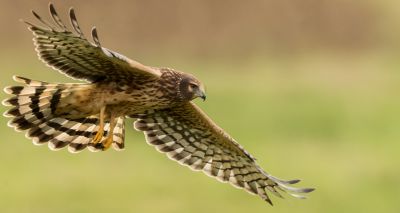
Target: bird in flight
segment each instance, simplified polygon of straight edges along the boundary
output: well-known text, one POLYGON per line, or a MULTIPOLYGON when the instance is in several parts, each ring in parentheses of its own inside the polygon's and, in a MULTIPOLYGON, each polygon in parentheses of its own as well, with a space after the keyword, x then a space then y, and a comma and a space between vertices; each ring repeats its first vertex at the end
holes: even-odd
POLYGON ((73 31, 69 30, 59 17, 53 5, 50 2, 49 7, 52 22, 47 21, 32 10, 33 15, 41 22, 41 26, 26 22, 33 33, 36 50, 40 59, 47 65, 72 78, 86 81, 86 83, 69 83, 65 84, 37 81, 14 75, 14 80, 24 85, 6 87, 5 92, 14 96, 3 101, 3 105, 13 107, 5 112, 5 116, 10 118, 8 125, 18 131, 26 130, 26 137, 31 138, 34 144, 39 145, 47 144, 52 151, 67 147, 70 152, 75 153, 87 148, 91 151, 104 151, 111 147, 117 150, 124 150, 125 118, 130 117, 135 119, 134 128, 144 133, 145 140, 159 151, 166 154, 169 158, 196 171, 200 171, 223 182, 227 182, 252 194, 257 195, 272 205, 269 193, 282 197, 280 192, 285 192, 295 197, 304 198, 303 194, 315 190, 311 188, 298 188, 291 186, 300 180, 282 180, 267 173, 257 164, 255 158, 218 126, 198 107, 191 101, 197 98, 206 99, 204 85, 193 75, 168 68, 157 68, 144 65, 106 48, 100 44, 95 26, 91 31, 93 43, 86 39, 79 26, 73 8, 68 11, 73 31))

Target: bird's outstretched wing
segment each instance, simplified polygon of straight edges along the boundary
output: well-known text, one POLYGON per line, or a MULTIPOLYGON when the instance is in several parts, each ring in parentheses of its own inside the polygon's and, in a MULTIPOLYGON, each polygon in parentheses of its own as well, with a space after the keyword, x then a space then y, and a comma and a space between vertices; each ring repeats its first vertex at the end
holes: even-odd
POLYGON ((287 181, 279 179, 266 173, 255 161, 251 155, 201 111, 194 103, 189 102, 175 107, 163 110, 149 112, 138 116, 134 124, 135 129, 139 130, 144 132, 147 142, 151 145, 155 146, 158 151, 165 153, 172 159, 195 170, 202 170, 209 176, 214 177, 223 182, 228 182, 237 187, 242 188, 251 193, 258 195, 264 200, 272 204, 267 192, 274 194, 281 197, 279 191, 286 192, 298 198, 305 198, 300 194, 313 191, 313 188, 297 188, 289 186, 300 181, 298 180, 291 180, 287 181))
POLYGON ((137 80, 152 78, 157 78, 160 74, 158 70, 148 67, 130 59, 120 54, 107 49, 101 46, 97 34, 96 28, 92 27, 92 36, 94 43, 89 42, 85 37, 78 24, 73 7, 69 12, 70 20, 74 31, 69 30, 59 17, 53 5, 50 2, 49 7, 53 24, 43 19, 36 13, 32 11, 33 15, 45 26, 42 27, 26 22, 34 35, 34 42, 40 59, 53 68, 73 78, 84 80, 91 82, 108 81, 116 81, 122 84, 126 82, 131 82, 137 80))

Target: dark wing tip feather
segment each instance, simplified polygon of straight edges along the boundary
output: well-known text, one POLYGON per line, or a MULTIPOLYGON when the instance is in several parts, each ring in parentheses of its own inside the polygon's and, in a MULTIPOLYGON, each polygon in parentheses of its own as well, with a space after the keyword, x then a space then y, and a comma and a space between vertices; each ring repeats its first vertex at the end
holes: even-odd
POLYGON ((49 8, 50 14, 55 23, 60 27, 64 29, 64 32, 67 28, 66 26, 59 17, 53 4, 50 1, 49 6, 49 8))
POLYGON ((300 179, 288 180, 282 180, 275 177, 274 178, 273 180, 280 183, 285 184, 290 184, 290 185, 299 183, 301 181, 300 179))
POLYGON ((30 22, 27 21, 21 18, 20 20, 19 18, 19 21, 24 23, 28 25, 29 30, 34 31, 31 29, 36 28, 40 28, 30 22))
POLYGON ((283 182, 286 182, 288 184, 295 184, 300 182, 302 180, 298 179, 293 179, 295 180, 288 180, 283 182))
POLYGON ((37 19, 42 20, 42 18, 33 10, 31 10, 31 12, 37 19))
POLYGON ((305 198, 301 196, 299 195, 295 195, 298 193, 307 193, 311 192, 315 190, 315 188, 300 188, 292 187, 287 185, 283 185, 278 183, 279 187, 276 187, 279 189, 285 191, 290 194, 296 197, 299 196, 301 198, 305 198))
POLYGON ((58 15, 55 8, 54 4, 51 2, 49 2, 48 5, 51 15, 52 14, 58 15))
POLYGON ((301 189, 300 193, 308 193, 316 190, 314 189, 316 188, 301 188, 301 189))
POLYGON ((94 26, 92 29, 91 34, 92 32, 92 38, 96 45, 96 46, 101 47, 101 46, 98 36, 96 27, 94 26))
POLYGON ((84 38, 84 35, 80 28, 75 14, 74 9, 72 6, 69 11, 70 19, 72 25, 77 34, 82 38, 84 38))
POLYGON ((50 29, 48 30, 54 31, 55 31, 55 30, 52 25, 48 22, 41 18, 41 16, 40 16, 33 10, 31 10, 32 13, 35 17, 37 19, 42 23, 48 28, 50 29))

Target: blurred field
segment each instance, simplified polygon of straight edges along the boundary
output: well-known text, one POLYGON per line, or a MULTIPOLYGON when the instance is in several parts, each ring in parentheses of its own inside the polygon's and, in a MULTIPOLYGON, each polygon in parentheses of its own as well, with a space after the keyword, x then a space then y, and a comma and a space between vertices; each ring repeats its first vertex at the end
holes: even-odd
MULTIPOLYGON (((190 4, 179 0, 160 4, 156 1, 122 1, 108 5, 108 0, 95 6, 81 1, 54 1, 62 15, 69 6, 74 6, 82 26, 87 33, 92 24, 98 26, 100 39, 103 45, 149 65, 166 66, 193 73, 207 85, 207 102, 197 102, 212 118, 247 149, 269 173, 285 179, 298 178, 304 180, 298 185, 318 188, 305 200, 273 198, 275 206, 270 207, 260 199, 177 164, 147 145, 142 134, 133 130, 131 120, 127 121, 126 150, 120 153, 112 150, 102 153, 91 153, 87 151, 74 155, 66 151, 52 152, 46 147, 33 146, 23 135, 7 127, 5 118, 0 118, 0 132, 3 137, 0 146, 0 212, 228 212, 374 212, 399 212, 400 143, 400 87, 399 2, 387 0, 378 2, 366 1, 306 1, 302 4, 288 0, 281 3, 270 1, 257 1, 252 5, 242 5, 238 3, 212 3, 215 1, 197 1, 190 4)), ((25 26, 17 21, 21 17, 30 21, 29 8, 47 14, 47 1, 1 1, 0 13, 3 17, 0 22, 6 31, 2 32, 0 59, 1 87, 13 84, 10 77, 15 74, 46 81, 67 82, 73 81, 46 67, 36 59, 30 35, 25 26)), ((5 99, 5 94, 1 93, 0 98, 5 99)))

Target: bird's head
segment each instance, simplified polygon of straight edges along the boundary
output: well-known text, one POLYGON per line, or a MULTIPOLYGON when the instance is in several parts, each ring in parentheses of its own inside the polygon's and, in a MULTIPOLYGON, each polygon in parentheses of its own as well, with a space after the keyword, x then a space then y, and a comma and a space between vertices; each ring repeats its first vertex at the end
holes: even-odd
POLYGON ((179 92, 182 99, 189 101, 199 97, 205 101, 206 99, 205 91, 204 86, 202 83, 193 76, 189 74, 184 74, 184 75, 181 79, 179 86, 179 92))

